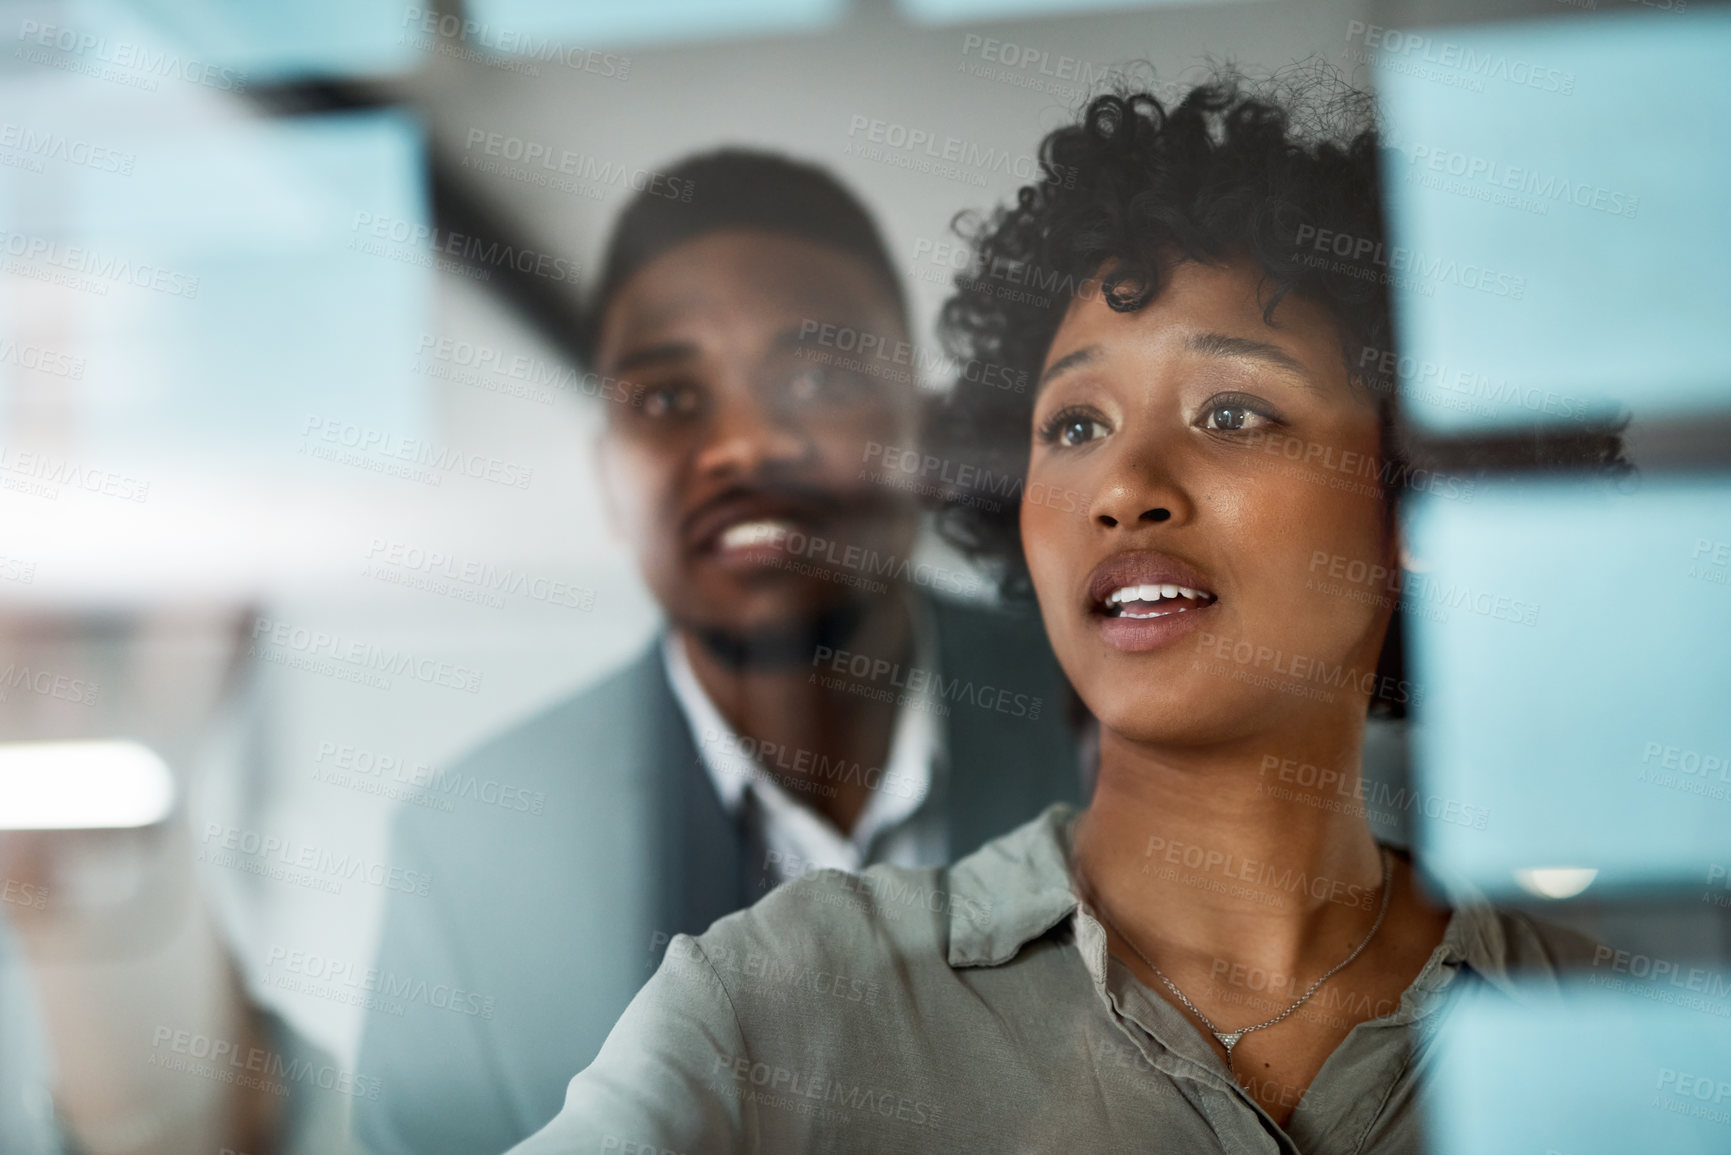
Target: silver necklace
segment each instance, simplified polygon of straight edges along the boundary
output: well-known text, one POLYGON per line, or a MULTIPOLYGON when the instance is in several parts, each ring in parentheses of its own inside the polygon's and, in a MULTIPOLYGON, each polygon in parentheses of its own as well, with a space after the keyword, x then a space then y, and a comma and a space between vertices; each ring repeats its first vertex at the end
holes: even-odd
POLYGON ((1363 952, 1380 928, 1387 913, 1391 893, 1392 857, 1386 848, 1380 848, 1383 864, 1382 897, 1380 910, 1375 921, 1366 936, 1348 956, 1322 975, 1296 1000, 1278 1014, 1262 1022, 1230 1031, 1222 1031, 1160 970, 1135 943, 1112 923, 1101 908, 1096 905, 1101 921, 1119 937, 1164 984, 1178 1000, 1200 1020, 1225 1049, 1229 1070, 1233 1070, 1233 1049, 1246 1034, 1276 1025, 1304 1005, 1327 980, 1351 963, 1363 952))

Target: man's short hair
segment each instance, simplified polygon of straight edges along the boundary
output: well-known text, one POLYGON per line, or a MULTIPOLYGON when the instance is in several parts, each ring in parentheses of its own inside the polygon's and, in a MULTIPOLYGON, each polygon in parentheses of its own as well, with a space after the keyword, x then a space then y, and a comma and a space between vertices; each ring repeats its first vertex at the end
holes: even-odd
POLYGON ((906 306, 902 287, 876 225, 861 201, 824 168, 767 151, 727 148, 686 158, 662 174, 663 180, 640 191, 621 214, 608 245, 601 278, 586 318, 581 344, 587 359, 593 361, 602 318, 615 293, 639 268, 670 249, 713 232, 731 229, 763 229, 826 245, 859 259, 875 274, 905 320, 906 306))

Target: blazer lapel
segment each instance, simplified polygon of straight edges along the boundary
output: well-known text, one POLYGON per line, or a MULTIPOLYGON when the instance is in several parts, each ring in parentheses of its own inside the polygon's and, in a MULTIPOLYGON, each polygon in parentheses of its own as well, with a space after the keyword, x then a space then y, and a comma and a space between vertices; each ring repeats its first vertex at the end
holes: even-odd
POLYGON ((660 645, 652 647, 653 676, 647 680, 645 723, 650 729, 645 746, 649 764, 642 768, 646 779, 656 782, 655 812, 658 816, 653 865, 659 872, 659 924, 670 933, 700 933, 716 920, 749 902, 740 823, 724 809, 693 742, 689 726, 667 678, 660 645))

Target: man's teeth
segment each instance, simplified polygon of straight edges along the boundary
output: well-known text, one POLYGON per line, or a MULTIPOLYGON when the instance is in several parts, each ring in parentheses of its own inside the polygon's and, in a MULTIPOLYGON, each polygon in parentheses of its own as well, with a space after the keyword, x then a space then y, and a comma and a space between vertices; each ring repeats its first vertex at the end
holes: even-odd
POLYGON ((718 547, 723 550, 746 548, 762 545, 777 545, 787 536, 791 528, 790 522, 778 519, 756 519, 737 523, 729 527, 719 536, 718 547))
POLYGON ((1201 602, 1212 601, 1212 595, 1203 591, 1171 584, 1149 584, 1121 587, 1111 592, 1105 600, 1105 605, 1112 606, 1133 602, 1153 603, 1162 600, 1185 598, 1201 602))

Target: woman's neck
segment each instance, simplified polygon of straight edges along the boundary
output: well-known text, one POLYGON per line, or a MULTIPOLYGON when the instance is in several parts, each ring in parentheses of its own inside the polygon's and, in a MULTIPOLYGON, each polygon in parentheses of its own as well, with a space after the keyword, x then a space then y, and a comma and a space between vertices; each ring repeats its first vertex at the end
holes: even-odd
POLYGON ((1099 777, 1091 805, 1077 826, 1075 863, 1090 896, 1120 934, 1170 976, 1231 973, 1223 968, 1241 966, 1297 980, 1294 995, 1343 957, 1370 927, 1380 902, 1383 866, 1358 793, 1363 722, 1317 719, 1310 726, 1225 747, 1170 749, 1138 744, 1108 731, 1102 734, 1099 777))

